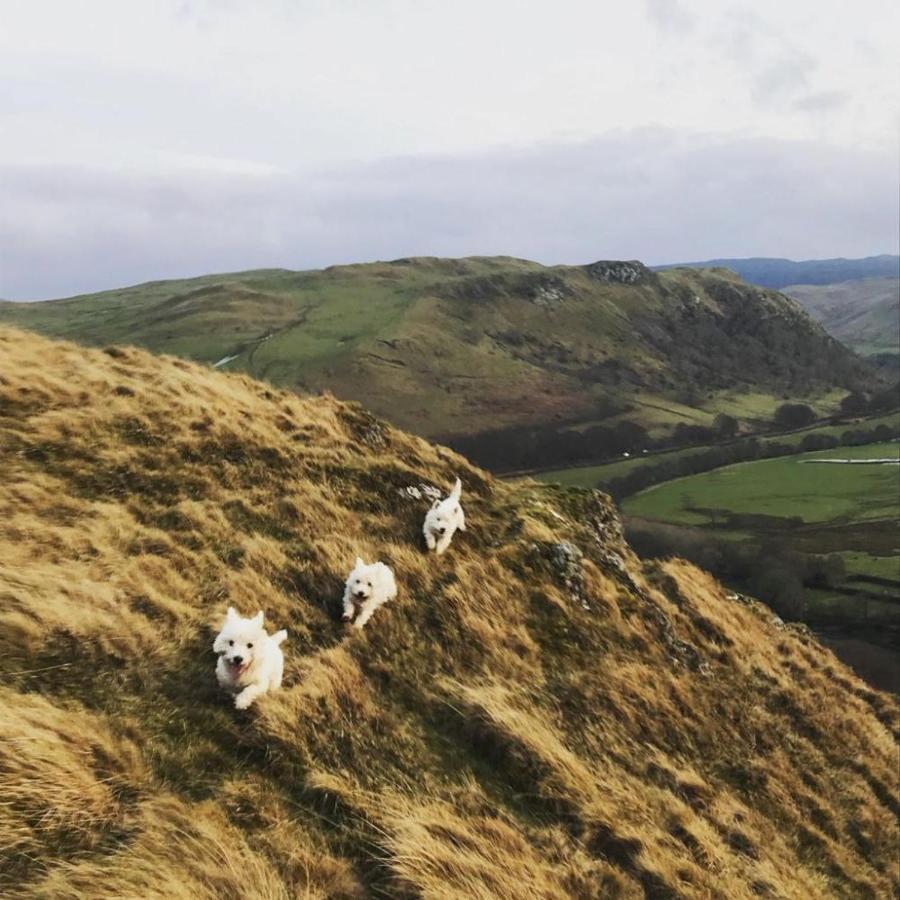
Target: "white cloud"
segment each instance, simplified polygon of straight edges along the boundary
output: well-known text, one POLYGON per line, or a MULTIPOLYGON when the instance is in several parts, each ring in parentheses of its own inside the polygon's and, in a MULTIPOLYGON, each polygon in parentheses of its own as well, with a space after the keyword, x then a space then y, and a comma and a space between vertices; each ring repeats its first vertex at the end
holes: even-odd
POLYGON ((136 172, 36 167, 0 167, 0 295, 13 299, 57 296, 154 279, 259 267, 312 268, 334 263, 419 255, 511 254, 548 262, 585 262, 600 258, 640 258, 650 263, 720 256, 782 255, 800 258, 891 252, 897 243, 896 197, 899 188, 894 157, 799 142, 688 135, 646 128, 582 142, 450 156, 417 156, 321 169, 304 176, 205 170, 162 176, 136 172))

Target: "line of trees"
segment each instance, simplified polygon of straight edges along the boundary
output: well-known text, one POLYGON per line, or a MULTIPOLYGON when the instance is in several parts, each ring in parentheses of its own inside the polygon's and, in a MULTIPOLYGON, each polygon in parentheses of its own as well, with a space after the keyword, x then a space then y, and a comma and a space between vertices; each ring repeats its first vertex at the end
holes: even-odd
POLYGON ((653 447, 653 442, 643 427, 630 421, 623 421, 613 425, 595 425, 579 430, 569 427, 526 426, 505 428, 473 435, 452 438, 447 441, 454 449, 488 469, 498 472, 508 472, 555 467, 562 468, 586 464, 628 452, 632 453, 653 447))
MULTIPOLYGON (((502 473, 589 465, 627 454, 710 445, 711 459, 723 459, 696 470, 676 471, 670 478, 735 462, 795 451, 782 444, 778 452, 756 452, 737 439, 741 424, 735 417, 721 412, 710 425, 680 422, 662 440, 653 440, 642 425, 628 420, 579 428, 573 422, 534 426, 515 426, 456 437, 445 437, 443 441, 485 468, 502 473), (724 448, 717 445, 737 441, 742 447, 732 455, 713 453, 724 448)), ((848 419, 887 412, 900 407, 900 386, 872 394, 853 391, 841 401, 841 418, 848 419)), ((771 431, 798 431, 815 423, 817 416, 808 404, 788 402, 779 406, 773 414, 771 431)), ((621 414, 622 410, 611 404, 603 413, 604 417, 621 414)), ((666 479, 658 478, 627 491, 631 492, 666 479)), ((825 449, 836 444, 806 446, 802 449, 825 449)), ((838 443, 852 444, 854 440, 842 438, 838 443)), ((874 440, 890 439, 891 435, 874 437, 874 440)))

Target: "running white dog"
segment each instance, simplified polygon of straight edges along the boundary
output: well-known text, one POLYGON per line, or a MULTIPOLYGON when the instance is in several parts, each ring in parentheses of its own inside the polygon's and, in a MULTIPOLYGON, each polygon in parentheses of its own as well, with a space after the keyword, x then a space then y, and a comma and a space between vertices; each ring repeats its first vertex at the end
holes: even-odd
POLYGON ((435 500, 432 506, 426 515, 423 526, 423 532, 428 550, 434 550, 440 555, 446 551, 457 529, 461 531, 466 531, 465 517, 460 502, 462 484, 458 477, 449 496, 443 500, 435 500))
POLYGON ((383 563, 367 564, 358 556, 354 567, 347 579, 343 599, 343 621, 348 622, 356 616, 353 626, 361 630, 378 607, 395 598, 397 594, 397 586, 391 569, 383 563))
POLYGON ((214 641, 213 649, 219 656, 216 668, 216 676, 221 687, 236 694, 235 705, 236 709, 246 709, 260 696, 270 690, 278 689, 281 685, 284 661, 280 645, 288 635, 284 629, 269 636, 264 627, 264 615, 261 610, 254 618, 242 618, 229 606, 221 632, 214 641))

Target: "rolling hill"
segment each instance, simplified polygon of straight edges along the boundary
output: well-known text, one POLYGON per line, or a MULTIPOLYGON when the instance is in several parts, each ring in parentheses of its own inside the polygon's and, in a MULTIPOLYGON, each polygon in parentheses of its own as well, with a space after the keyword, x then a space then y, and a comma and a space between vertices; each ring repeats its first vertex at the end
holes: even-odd
POLYGON ((665 270, 677 267, 704 268, 722 267, 731 270, 750 283, 770 288, 782 289, 790 285, 824 285, 873 278, 897 278, 900 273, 900 256, 885 254, 857 259, 838 258, 797 261, 781 258, 722 258, 699 262, 677 263, 653 267, 658 270, 665 270))
MULTIPOLYGON (((424 259, 335 267, 317 272, 261 271, 157 283, 66 300, 0 305, 0 321, 93 344, 133 343, 246 373, 304 393, 327 389, 341 397, 359 401, 406 429, 451 442, 480 435, 489 443, 497 429, 535 428, 552 432, 563 426, 626 422, 662 435, 679 423, 707 423, 724 410, 744 420, 766 420, 785 397, 809 400, 824 410, 834 408, 840 395, 871 382, 873 372, 808 318, 797 304, 777 293, 749 286, 725 270, 654 272, 637 262, 600 262, 584 266, 550 267, 512 258, 424 259)), ((479 441, 467 441, 472 454, 479 456, 479 441)))
POLYGON ((457 455, 391 428, 357 406, 325 396, 303 398, 242 376, 132 348, 90 349, 0 327, 0 893, 7 898, 291 898, 592 898, 881 898, 897 893, 897 701, 866 686, 803 628, 784 624, 759 602, 728 593, 708 575, 680 560, 644 564, 628 549, 609 499, 595 492, 496 481, 457 455), (270 626, 289 630, 285 686, 240 714, 214 686, 212 638, 229 603, 249 614, 263 606, 270 626), (337 619, 342 580, 357 552, 392 564, 402 591, 361 633, 347 632, 337 619), (447 486, 459 474, 470 528, 442 558, 427 557, 417 544, 427 485, 447 486))
POLYGON ((860 354, 900 353, 900 279, 884 277, 822 285, 800 284, 786 286, 782 291, 795 299, 834 337, 860 354))

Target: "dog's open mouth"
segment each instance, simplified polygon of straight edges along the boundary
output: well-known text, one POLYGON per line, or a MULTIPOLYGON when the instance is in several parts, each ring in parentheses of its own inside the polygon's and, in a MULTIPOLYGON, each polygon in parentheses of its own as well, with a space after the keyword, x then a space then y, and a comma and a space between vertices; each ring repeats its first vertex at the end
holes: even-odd
POLYGON ((249 663, 245 661, 238 663, 231 661, 227 661, 227 664, 233 676, 237 677, 243 674, 247 670, 249 663))

